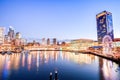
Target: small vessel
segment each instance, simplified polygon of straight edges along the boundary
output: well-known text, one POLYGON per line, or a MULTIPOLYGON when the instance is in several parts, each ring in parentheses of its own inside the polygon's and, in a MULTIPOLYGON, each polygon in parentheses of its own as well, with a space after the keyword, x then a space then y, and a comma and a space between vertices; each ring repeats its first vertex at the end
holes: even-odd
POLYGON ((3 56, 6 52, 7 51, 5 51, 0 52, 2 53, 3 56))
POLYGON ((10 55, 11 54, 13 53, 10 51, 5 52, 10 55))
POLYGON ((4 55, 7 51, 3 49, 2 48, 1 54, 4 55))

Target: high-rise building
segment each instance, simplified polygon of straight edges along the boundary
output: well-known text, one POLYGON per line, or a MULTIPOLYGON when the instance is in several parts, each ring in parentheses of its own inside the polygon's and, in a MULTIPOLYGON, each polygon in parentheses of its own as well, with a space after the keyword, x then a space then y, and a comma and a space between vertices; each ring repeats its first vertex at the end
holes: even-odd
POLYGON ((13 40, 14 38, 14 29, 10 26, 9 28, 8 35, 10 38, 10 40, 13 40))
POLYGON ((56 38, 53 38, 53 45, 56 45, 57 43, 57 42, 56 38))
POLYGON ((10 43, 10 37, 7 35, 5 35, 4 38, 4 43, 6 44, 10 43))
POLYGON ((47 41, 47 45, 50 45, 50 39, 48 37, 47 41))
POLYGON ((45 38, 42 38, 42 45, 46 45, 46 43, 45 38))
POLYGON ((0 27, 0 44, 4 43, 4 29, 5 31, 4 27, 0 27))
POLYGON ((21 36, 20 32, 17 32, 15 36, 17 38, 15 39, 20 39, 21 37, 21 36))
MULTIPOLYGON (((18 46, 25 45, 27 43, 26 39, 20 38, 16 38, 14 42, 14 45, 18 46)), ((36 43, 34 40, 33 43, 36 43)))
POLYGON ((97 31, 98 43, 101 43, 103 38, 105 35, 109 35, 113 41, 114 38, 113 29, 112 13, 105 11, 102 12, 96 15, 97 25, 97 31))

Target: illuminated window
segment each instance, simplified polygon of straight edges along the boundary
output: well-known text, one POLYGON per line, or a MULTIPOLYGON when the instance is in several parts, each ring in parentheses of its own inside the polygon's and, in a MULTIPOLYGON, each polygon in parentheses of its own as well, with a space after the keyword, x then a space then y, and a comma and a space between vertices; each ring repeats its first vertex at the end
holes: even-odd
POLYGON ((106 27, 104 23, 103 26, 104 27, 106 27))

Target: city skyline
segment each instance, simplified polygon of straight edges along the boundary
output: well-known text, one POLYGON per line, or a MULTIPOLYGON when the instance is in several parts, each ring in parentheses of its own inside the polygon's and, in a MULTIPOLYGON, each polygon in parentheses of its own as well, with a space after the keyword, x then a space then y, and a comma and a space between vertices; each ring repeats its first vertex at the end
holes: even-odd
POLYGON ((6 28, 7 30, 9 26, 13 26, 15 30, 16 31, 20 32, 24 38, 34 38, 41 39, 45 37, 46 38, 68 39, 74 39, 85 38, 90 39, 97 40, 97 33, 96 14, 97 14, 105 10, 111 12, 112 14, 113 24, 114 34, 115 38, 120 38, 119 33, 120 35, 120 28, 119 30, 120 23, 119 18, 120 18, 119 4, 120 1, 113 1, 105 0, 107 1, 101 0, 96 1, 80 0, 56 0, 39 0, 41 1, 35 0, 20 0, 22 1, 14 0, 1 0, 0 3, 0 12, 1 10, 0 19, 0 26, 6 28))

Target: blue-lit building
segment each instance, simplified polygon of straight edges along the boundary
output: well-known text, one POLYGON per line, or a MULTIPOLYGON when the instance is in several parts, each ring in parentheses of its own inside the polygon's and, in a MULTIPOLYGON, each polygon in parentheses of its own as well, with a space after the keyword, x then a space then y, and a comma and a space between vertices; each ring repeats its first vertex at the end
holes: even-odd
POLYGON ((97 25, 97 31, 98 43, 101 43, 103 38, 105 35, 109 35, 113 41, 114 37, 113 28, 112 13, 105 11, 102 12, 96 15, 97 25))

